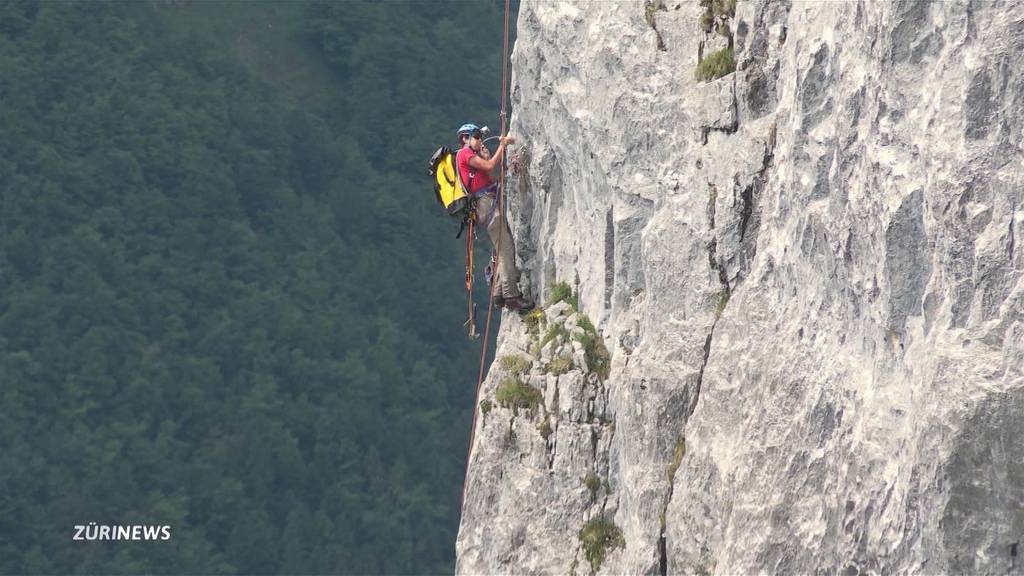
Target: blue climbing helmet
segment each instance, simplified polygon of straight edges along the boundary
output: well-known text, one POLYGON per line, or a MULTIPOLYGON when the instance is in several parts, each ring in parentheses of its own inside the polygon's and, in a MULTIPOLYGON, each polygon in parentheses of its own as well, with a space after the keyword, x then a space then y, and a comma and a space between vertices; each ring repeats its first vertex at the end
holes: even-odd
POLYGON ((459 128, 457 132, 458 137, 461 137, 475 133, 479 133, 481 137, 486 137, 490 131, 487 126, 479 127, 472 123, 466 123, 459 128))
POLYGON ((461 126, 457 131, 457 135, 460 136, 473 133, 474 131, 478 131, 481 129, 472 123, 466 123, 461 126))

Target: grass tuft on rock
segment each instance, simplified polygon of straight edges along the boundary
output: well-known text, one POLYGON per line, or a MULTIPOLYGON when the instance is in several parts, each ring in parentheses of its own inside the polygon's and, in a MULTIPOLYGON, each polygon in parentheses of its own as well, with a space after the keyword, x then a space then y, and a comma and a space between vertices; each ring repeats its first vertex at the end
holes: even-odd
POLYGON ((560 356, 553 359, 545 365, 544 370, 547 373, 557 375, 561 375, 567 373, 572 367, 572 358, 569 356, 560 356))
POLYGON ((723 48, 705 57, 698 65, 696 71, 696 76, 698 80, 705 82, 715 80, 735 71, 736 67, 732 48, 723 48))
POLYGON ((546 317, 542 308, 536 307, 522 317, 527 329, 528 333, 534 336, 539 336, 541 327, 546 326, 546 317))
POLYGON ((591 501, 595 501, 598 493, 602 485, 600 477, 594 471, 588 471, 588 472, 582 481, 584 485, 590 493, 591 501))
POLYGON ((706 10, 701 14, 700 21, 700 27, 703 32, 707 34, 714 31, 723 36, 730 39, 730 46, 732 33, 728 28, 730 22, 735 15, 736 0, 700 0, 700 5, 706 10))
POLYGON ((584 314, 579 314, 577 318, 577 325, 586 332, 596 334, 596 329, 593 324, 590 320, 589 317, 584 314))
POLYGON ((715 314, 716 318, 720 317, 724 311, 728 302, 730 298, 730 292, 728 289, 724 289, 719 292, 719 296, 718 301, 715 308, 715 314))
POLYGON ((670 483, 672 482, 677 471, 685 454, 685 438, 681 437, 676 441, 672 459, 667 469, 667 478, 670 483))
POLYGON ((511 374, 516 375, 523 374, 530 370, 531 363, 528 359, 520 355, 504 355, 500 360, 500 365, 503 369, 511 374))
POLYGON ((571 306, 573 311, 578 311, 578 293, 574 292, 572 288, 564 280, 553 285, 550 290, 548 302, 548 307, 558 302, 562 301, 567 303, 571 306))
POLYGON ((513 413, 518 415, 518 409, 534 409, 542 403, 543 399, 543 394, 535 388, 524 383, 520 379, 513 377, 509 377, 502 380, 495 393, 495 397, 497 401, 501 406, 512 409, 513 413))
POLYGON ((543 339, 541 340, 540 344, 542 348, 558 337, 562 337, 562 341, 567 341, 571 338, 568 331, 563 324, 553 323, 549 328, 543 339))
POLYGON ((603 341, 597 333, 592 323, 586 315, 580 314, 576 324, 584 330, 584 334, 579 334, 574 338, 583 345, 587 366, 603 381, 607 378, 610 372, 610 355, 603 341))
POLYGON ((593 572, 597 572, 609 551, 615 548, 625 548, 625 541, 621 529, 617 527, 611 519, 602 517, 588 521, 580 531, 579 536, 587 559, 590 563, 593 572))
POLYGON ((485 416, 493 409, 493 404, 489 399, 481 400, 479 405, 481 413, 485 416))
POLYGON ((542 345, 538 338, 533 338, 528 346, 528 351, 534 358, 540 358, 542 345))
POLYGON ((550 436, 553 432, 552 427, 547 419, 546 419, 537 426, 538 431, 544 440, 547 441, 550 436))

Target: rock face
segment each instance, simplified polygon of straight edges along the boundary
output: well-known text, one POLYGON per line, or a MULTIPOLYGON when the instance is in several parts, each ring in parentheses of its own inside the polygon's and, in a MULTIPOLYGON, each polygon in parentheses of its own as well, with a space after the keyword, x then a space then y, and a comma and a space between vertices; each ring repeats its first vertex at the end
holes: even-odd
MULTIPOLYGON (((544 397, 543 403, 518 411, 498 405, 495 394, 509 372, 495 363, 482 389, 494 408, 477 422, 457 551, 459 574, 890 573, 1024 573, 1024 98, 1024 4, 982 1, 822 2, 740 1, 719 32, 701 30, 705 10, 695 2, 557 2, 523 0, 513 58, 513 132, 524 144, 508 189, 509 210, 527 290, 541 298, 560 280, 578 289, 579 310, 590 317, 610 355, 610 375, 599 379, 572 334, 539 351, 525 322, 507 313, 500 330, 498 356, 537 352, 525 377, 544 397), (731 35, 737 71, 707 83, 694 79, 698 60, 728 45, 731 35), (559 354, 577 358, 569 372, 544 375, 543 367, 559 354), (614 529, 593 539, 595 521, 614 529)), ((548 322, 578 328, 579 314, 548 308, 548 322)))

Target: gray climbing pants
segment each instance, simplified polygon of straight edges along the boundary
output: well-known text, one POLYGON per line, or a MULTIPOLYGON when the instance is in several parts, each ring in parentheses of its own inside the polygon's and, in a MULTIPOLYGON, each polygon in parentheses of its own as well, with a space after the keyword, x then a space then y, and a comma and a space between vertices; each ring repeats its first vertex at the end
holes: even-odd
POLYGON ((477 199, 476 208, 476 226, 486 228, 498 259, 498 264, 494 279, 495 285, 493 294, 502 296, 507 299, 521 296, 518 284, 520 273, 515 263, 515 248, 510 230, 499 207, 495 206, 496 199, 494 194, 484 194, 477 199))

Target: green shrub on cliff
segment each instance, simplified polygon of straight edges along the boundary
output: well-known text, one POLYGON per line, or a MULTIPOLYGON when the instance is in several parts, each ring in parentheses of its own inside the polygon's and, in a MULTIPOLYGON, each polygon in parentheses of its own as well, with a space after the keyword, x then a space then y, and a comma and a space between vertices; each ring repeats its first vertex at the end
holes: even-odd
POLYGON ((735 71, 736 67, 732 48, 723 48, 707 56, 701 60, 696 69, 696 75, 697 79, 705 82, 715 80, 735 71))
POLYGON ((541 392, 535 388, 524 383, 520 380, 516 378, 506 378, 499 385, 495 393, 495 398, 501 406, 512 409, 516 415, 520 408, 529 409, 536 408, 543 400, 543 396, 541 392))
POLYGON ((618 547, 624 549, 625 543, 622 531, 609 518, 601 517, 587 522, 581 530, 579 536, 586 558, 590 563, 593 571, 597 572, 606 557, 608 551, 618 547))

